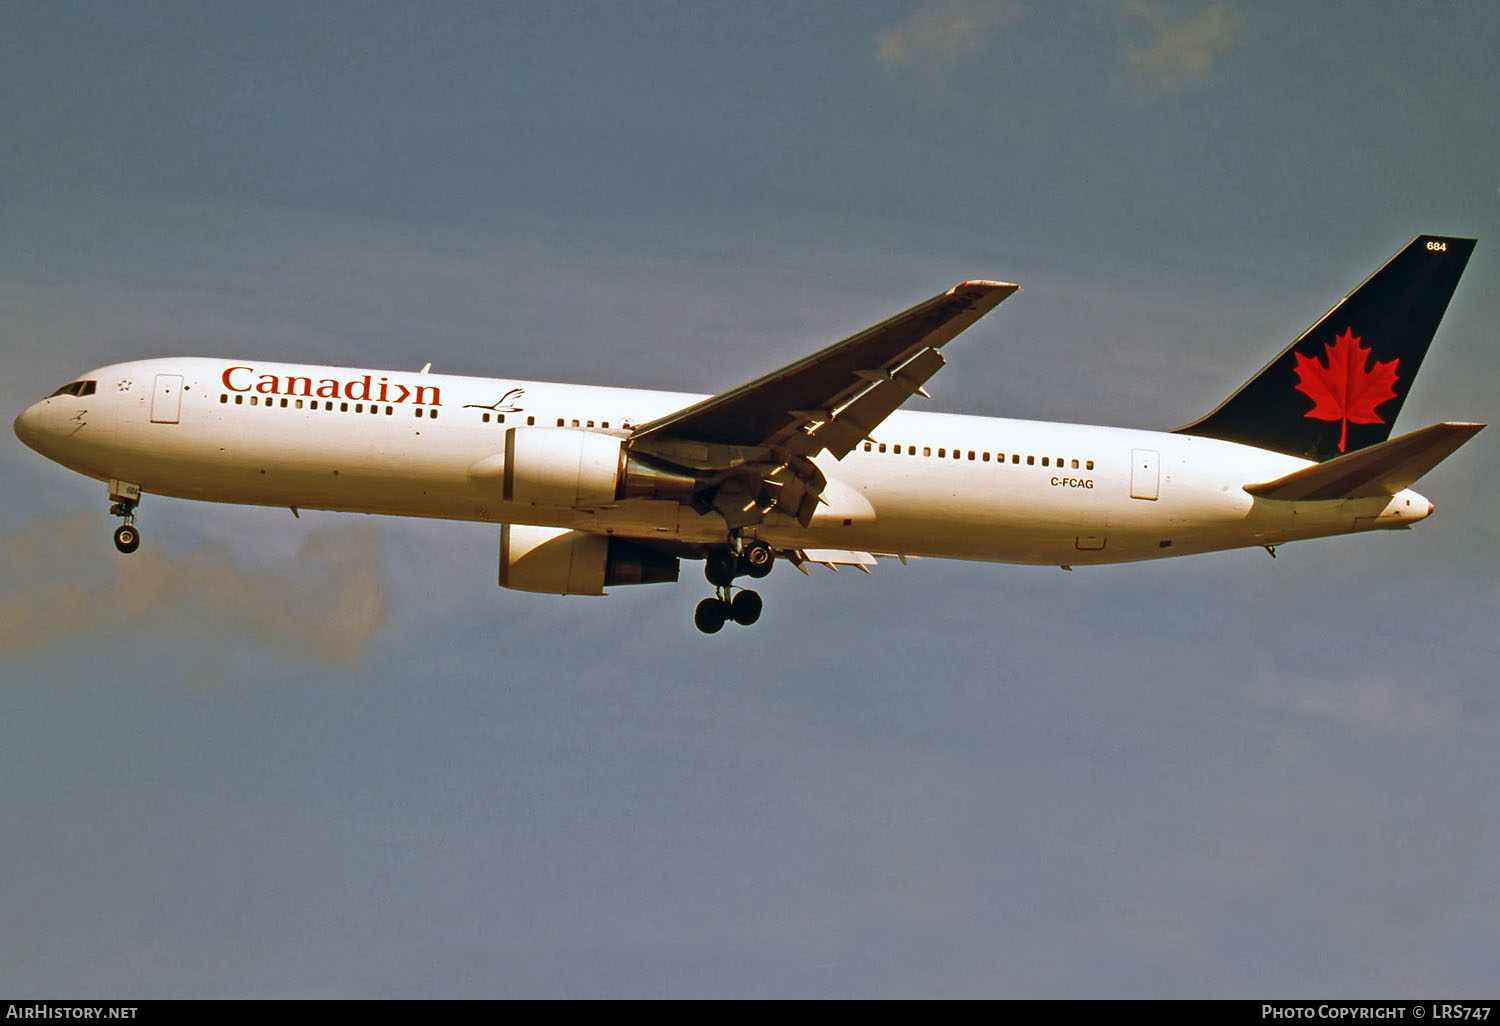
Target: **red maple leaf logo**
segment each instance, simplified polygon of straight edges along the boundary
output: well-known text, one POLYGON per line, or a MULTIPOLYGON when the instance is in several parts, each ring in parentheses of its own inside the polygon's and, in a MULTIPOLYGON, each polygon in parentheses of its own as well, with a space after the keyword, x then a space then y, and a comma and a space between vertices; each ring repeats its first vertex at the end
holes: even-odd
POLYGON ((1398 380, 1396 369, 1399 359, 1371 364, 1369 348, 1362 345, 1350 326, 1331 343, 1325 343, 1326 363, 1295 353, 1295 371, 1299 379, 1295 387, 1314 400, 1315 406, 1303 416, 1310 419, 1342 422, 1338 451, 1342 453, 1347 447, 1347 424, 1386 424, 1376 411, 1378 406, 1396 395, 1391 386, 1398 380))

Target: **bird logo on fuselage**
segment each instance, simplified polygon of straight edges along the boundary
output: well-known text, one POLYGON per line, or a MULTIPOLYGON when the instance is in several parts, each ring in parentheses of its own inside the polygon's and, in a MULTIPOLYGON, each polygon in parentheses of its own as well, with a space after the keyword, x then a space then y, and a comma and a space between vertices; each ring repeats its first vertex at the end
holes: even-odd
POLYGON ((491 405, 477 404, 465 404, 464 408, 474 408, 487 410, 500 413, 508 413, 521 412, 524 408, 514 403, 525 393, 523 388, 513 388, 505 393, 501 398, 491 405))

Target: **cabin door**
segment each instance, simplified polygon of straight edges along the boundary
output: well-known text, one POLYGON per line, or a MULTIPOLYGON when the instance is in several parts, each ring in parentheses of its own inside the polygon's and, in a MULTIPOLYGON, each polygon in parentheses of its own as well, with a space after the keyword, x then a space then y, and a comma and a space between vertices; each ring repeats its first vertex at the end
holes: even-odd
POLYGON ((1131 498, 1157 500, 1159 491, 1159 454, 1156 450, 1134 449, 1132 453, 1131 498))
POLYGON ((181 394, 183 385, 183 376, 178 374, 156 374, 151 411, 151 423, 179 423, 181 394))

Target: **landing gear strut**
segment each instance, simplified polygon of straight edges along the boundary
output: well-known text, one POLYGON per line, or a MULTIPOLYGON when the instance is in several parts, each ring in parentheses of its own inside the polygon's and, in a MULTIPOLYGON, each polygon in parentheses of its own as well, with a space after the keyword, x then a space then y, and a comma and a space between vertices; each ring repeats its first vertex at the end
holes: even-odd
POLYGON ((134 553, 140 546, 140 535, 134 524, 134 510, 137 504, 137 500, 122 498, 111 505, 110 510, 111 514, 122 518, 124 522, 114 531, 114 543, 118 551, 125 554, 134 553))
POLYGON ((762 598, 754 591, 732 586, 735 577, 743 574, 757 579, 764 578, 774 565, 774 551, 763 542, 756 541, 741 547, 738 553, 726 547, 707 556, 704 575, 715 588, 715 596, 702 600, 695 609, 694 623, 705 634, 717 633, 729 620, 744 626, 752 625, 760 618, 763 608, 762 598))

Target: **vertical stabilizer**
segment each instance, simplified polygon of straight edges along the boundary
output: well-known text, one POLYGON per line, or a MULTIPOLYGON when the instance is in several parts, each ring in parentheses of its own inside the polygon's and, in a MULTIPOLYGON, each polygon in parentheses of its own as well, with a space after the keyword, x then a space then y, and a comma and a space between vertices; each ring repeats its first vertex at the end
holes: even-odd
POLYGON ((1321 461, 1386 441, 1477 240, 1423 234, 1413 240, 1213 412, 1176 432, 1224 439, 1321 461))

